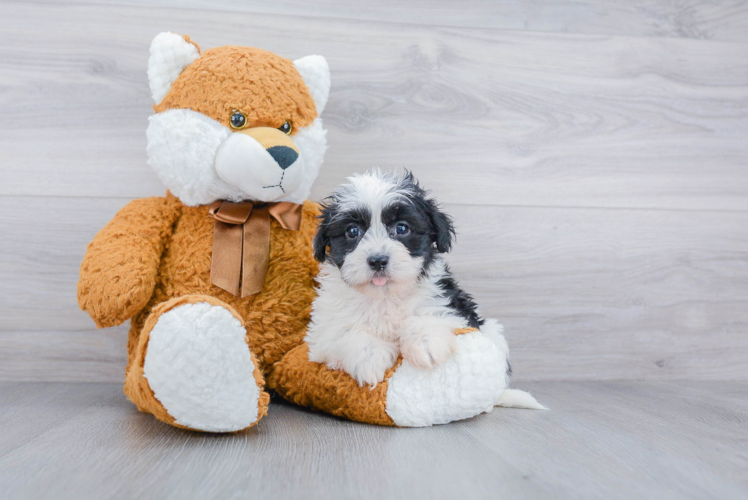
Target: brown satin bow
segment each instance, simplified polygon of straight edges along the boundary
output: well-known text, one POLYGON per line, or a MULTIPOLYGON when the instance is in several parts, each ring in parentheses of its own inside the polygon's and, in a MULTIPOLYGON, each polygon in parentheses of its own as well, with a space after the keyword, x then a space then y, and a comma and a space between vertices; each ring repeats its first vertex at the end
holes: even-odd
POLYGON ((213 250, 211 268, 211 283, 216 286, 236 296, 246 297, 260 292, 263 286, 268 266, 270 246, 270 219, 271 215, 284 229, 296 231, 300 229, 302 205, 286 202, 266 203, 215 201, 209 208, 209 216, 214 218, 213 250))

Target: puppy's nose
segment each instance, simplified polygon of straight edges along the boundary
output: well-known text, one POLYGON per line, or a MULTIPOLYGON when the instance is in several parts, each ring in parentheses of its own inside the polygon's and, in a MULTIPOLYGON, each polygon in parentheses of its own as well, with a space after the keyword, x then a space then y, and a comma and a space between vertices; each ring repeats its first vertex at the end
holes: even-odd
POLYGON ((273 158, 277 162, 281 169, 285 169, 284 170, 294 163, 298 157, 298 153, 289 147, 285 146, 275 146, 267 149, 267 151, 273 158))
POLYGON ((388 256, 384 255, 378 255, 369 257, 367 262, 371 269, 378 271, 385 269, 388 263, 388 256))

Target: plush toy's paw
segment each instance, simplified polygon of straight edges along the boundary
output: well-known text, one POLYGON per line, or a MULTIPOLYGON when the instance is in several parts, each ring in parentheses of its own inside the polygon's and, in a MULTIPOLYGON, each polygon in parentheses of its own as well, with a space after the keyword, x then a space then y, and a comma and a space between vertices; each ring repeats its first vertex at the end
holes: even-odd
POLYGON ((412 317, 407 320, 404 329, 404 334, 400 343, 400 348, 403 358, 413 366, 424 369, 428 369, 445 362, 452 356, 457 346, 456 337, 454 331, 456 327, 446 322, 441 318, 434 318, 412 317))
POLYGON ((165 411, 131 397, 142 409, 152 413, 162 420, 189 429, 213 432, 233 432, 252 426, 265 414, 269 396, 263 391, 264 383, 245 339, 246 331, 238 315, 215 298, 192 296, 171 300, 155 309, 142 332, 148 336, 141 352, 144 359, 137 366, 142 366, 142 376, 154 399, 165 411))
POLYGON ((388 380, 386 411, 395 424, 400 426, 417 427, 440 424, 472 417, 481 413, 490 411, 507 385, 506 371, 507 367, 506 355, 488 335, 476 330, 465 331, 456 337, 455 354, 445 362, 430 369, 419 368, 405 360, 388 380))

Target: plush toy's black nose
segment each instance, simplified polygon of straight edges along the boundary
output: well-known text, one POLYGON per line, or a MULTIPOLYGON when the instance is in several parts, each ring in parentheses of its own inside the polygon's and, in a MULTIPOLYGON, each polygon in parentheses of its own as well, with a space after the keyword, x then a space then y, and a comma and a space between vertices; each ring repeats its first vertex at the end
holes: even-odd
POLYGON ((368 258, 368 264, 370 268, 376 271, 381 271, 387 266, 388 262, 388 256, 384 255, 375 255, 377 256, 372 256, 368 258))
POLYGON ((298 153, 291 148, 286 146, 274 146, 267 149, 267 151, 273 158, 277 162, 281 169, 286 169, 296 161, 298 157, 298 153))

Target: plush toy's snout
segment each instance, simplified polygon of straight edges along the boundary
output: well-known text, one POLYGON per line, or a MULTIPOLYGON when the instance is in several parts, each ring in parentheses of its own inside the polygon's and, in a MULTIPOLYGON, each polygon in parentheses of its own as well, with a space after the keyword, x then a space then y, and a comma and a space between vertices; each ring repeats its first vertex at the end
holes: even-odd
POLYGON ((277 163, 280 168, 284 170, 294 164, 299 157, 299 151, 292 139, 286 134, 279 130, 268 127, 257 127, 246 129, 236 132, 245 134, 259 142, 273 158, 277 163))
POLYGON ((216 172, 223 181, 249 194, 255 199, 268 202, 277 200, 296 190, 302 182, 304 171, 304 162, 298 148, 290 136, 280 130, 269 127, 253 127, 234 132, 222 143, 217 152, 215 160, 216 172))

